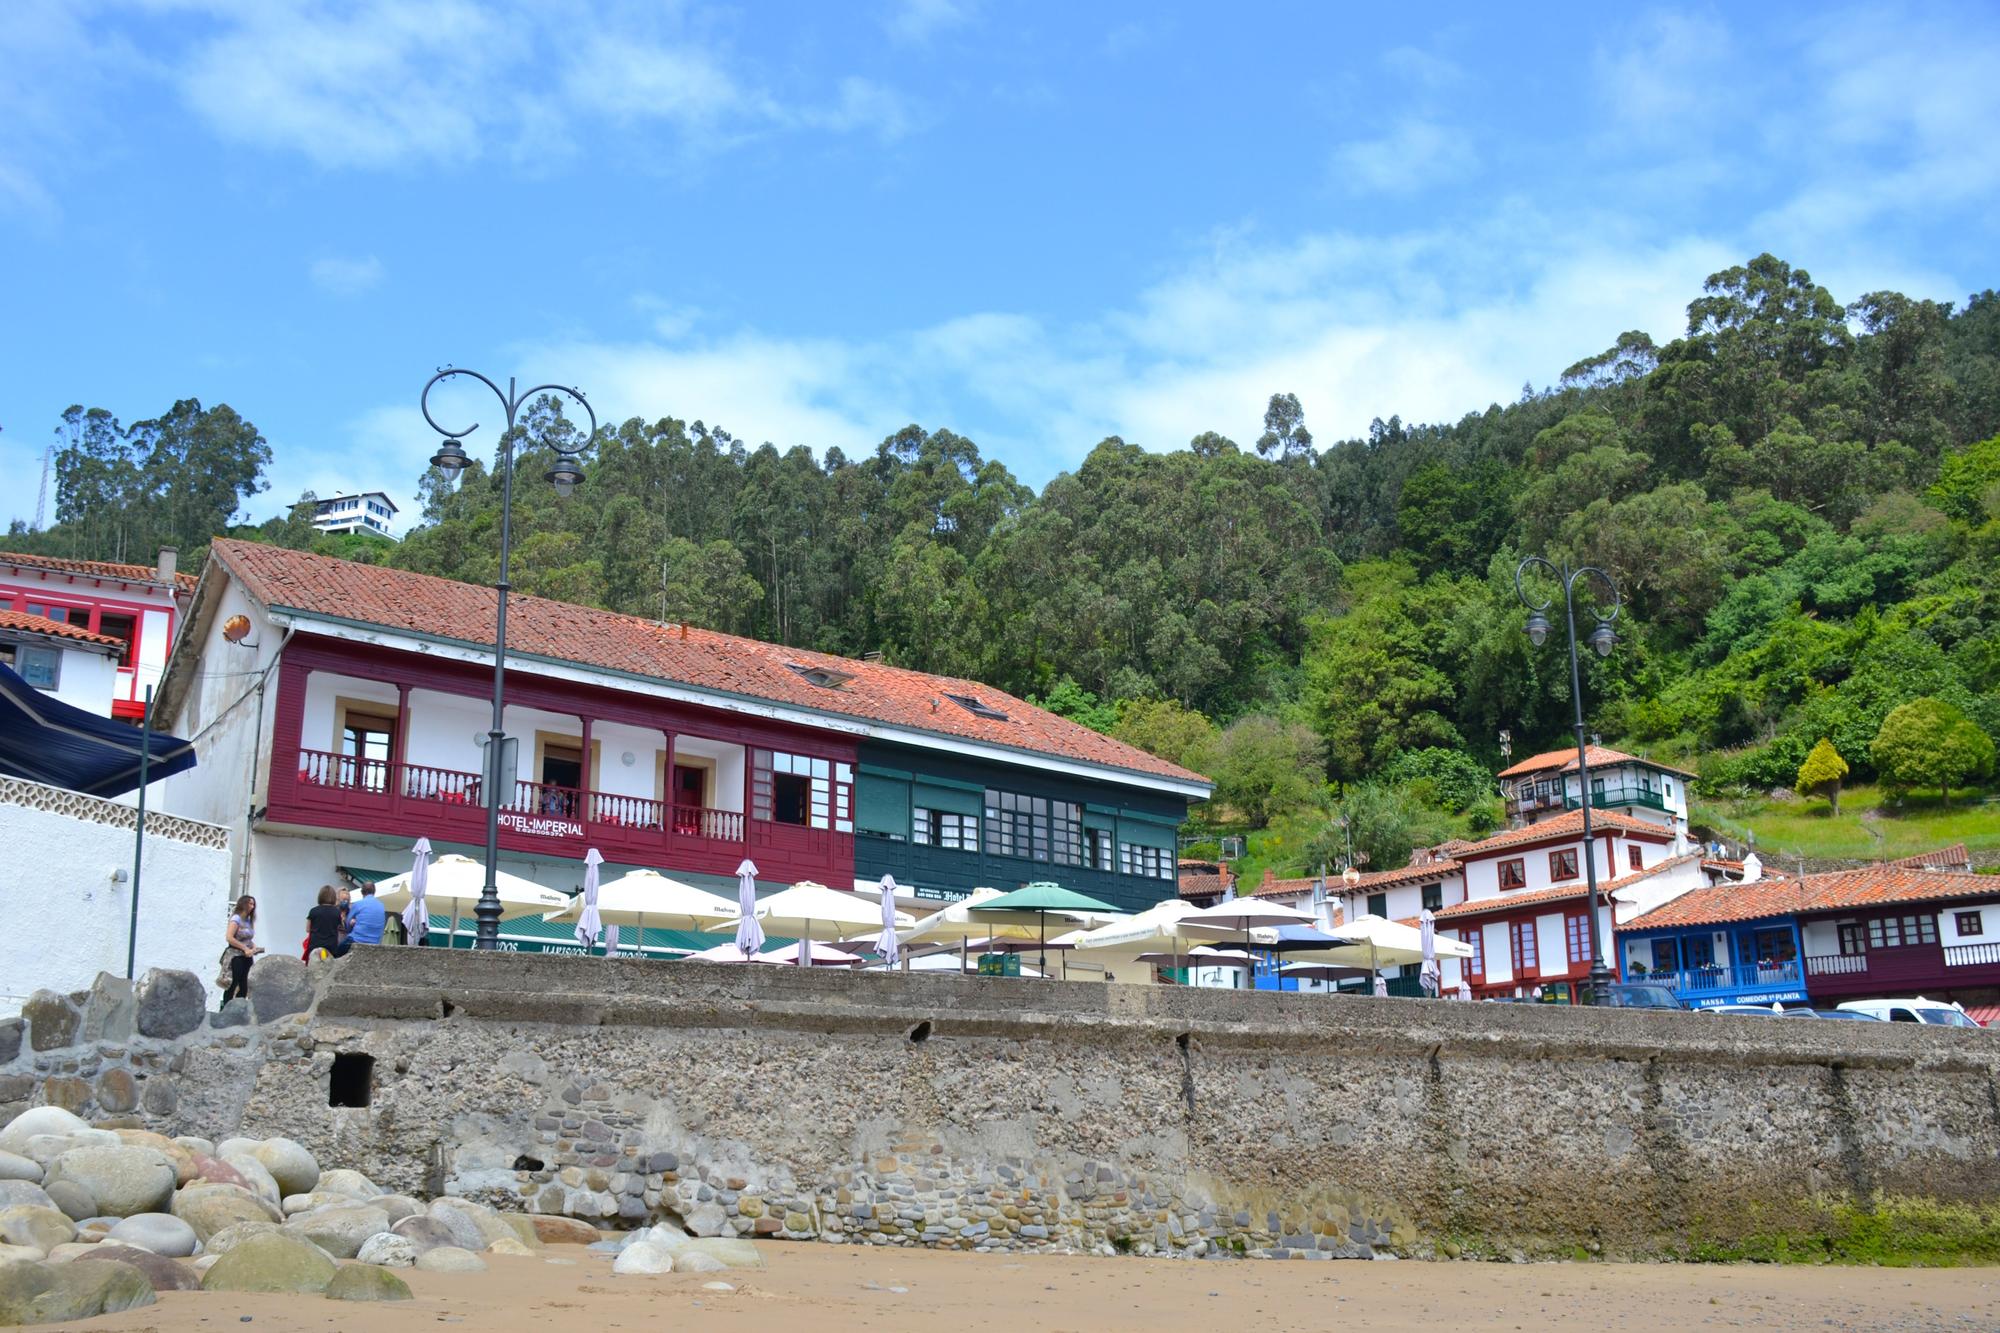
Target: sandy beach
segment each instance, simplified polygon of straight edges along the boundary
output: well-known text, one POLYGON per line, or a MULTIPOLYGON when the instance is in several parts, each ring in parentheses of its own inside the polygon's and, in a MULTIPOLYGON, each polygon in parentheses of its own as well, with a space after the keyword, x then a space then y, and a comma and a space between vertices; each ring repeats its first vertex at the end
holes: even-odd
POLYGON ((247 1323, 285 1330, 368 1328, 373 1333, 412 1333, 461 1322, 484 1333, 615 1333, 651 1329, 1009 1329, 1012 1333, 1227 1328, 1434 1330, 1455 1328, 1641 1330, 1692 1328, 1989 1329, 2000 1325, 2000 1269, 1927 1270, 1745 1266, 1191 1262, 1051 1256, 977 1255, 816 1245, 764 1246, 771 1267, 717 1274, 614 1278, 608 1257, 560 1247, 532 1258, 491 1257, 487 1274, 454 1275, 401 1271, 418 1296, 412 1303, 358 1307, 307 1297, 169 1294, 152 1307, 90 1321, 91 1327, 131 1333, 215 1333, 247 1323), (735 1291, 706 1288, 725 1279, 735 1291))

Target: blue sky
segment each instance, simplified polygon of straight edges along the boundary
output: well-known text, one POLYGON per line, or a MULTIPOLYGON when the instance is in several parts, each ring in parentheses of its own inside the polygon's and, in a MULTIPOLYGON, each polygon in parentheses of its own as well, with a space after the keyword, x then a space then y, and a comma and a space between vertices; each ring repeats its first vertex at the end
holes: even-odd
POLYGON ((863 451, 909 421, 961 431, 1039 485, 1108 434, 1167 449, 1207 428, 1251 441, 1270 392, 1296 391, 1322 441, 1364 430, 1371 417, 1451 418, 1549 380, 1629 327, 1672 337, 1704 275, 1767 249, 1809 270, 1844 300, 1884 287, 1951 301, 2000 282, 2000 9, 1991 6, 1542 7, 1532 22, 1494 6, 1042 5, 923 0, 756 5, 185 0, 11 0, 0 48, 0 474, 10 478, 0 517, 31 515, 37 460, 63 407, 77 401, 139 420, 186 396, 231 403, 261 427, 277 455, 261 518, 305 489, 379 488, 405 499, 435 442, 414 408, 423 379, 441 362, 580 384, 606 420, 671 415, 718 424, 749 440, 863 451))

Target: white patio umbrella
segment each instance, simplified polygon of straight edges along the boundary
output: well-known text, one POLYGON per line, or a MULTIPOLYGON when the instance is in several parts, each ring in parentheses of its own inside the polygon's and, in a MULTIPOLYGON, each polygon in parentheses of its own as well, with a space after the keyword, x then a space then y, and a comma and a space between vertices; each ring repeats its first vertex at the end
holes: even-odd
POLYGON ((1037 912, 1001 913, 983 912, 975 915, 973 909, 1002 896, 1002 891, 989 887, 978 887, 966 897, 922 918, 910 929, 900 933, 900 944, 907 951, 918 945, 958 943, 961 966, 965 964, 967 947, 971 941, 1004 940, 1032 941, 1037 938, 1041 919, 1037 912))
POLYGON ((411 889, 411 901, 402 914, 406 941, 419 942, 426 933, 428 919, 425 897, 431 852, 431 846, 427 838, 420 838, 413 847, 414 863, 408 877, 411 889))
POLYGON ((859 956, 825 943, 801 940, 786 946, 761 953, 755 959, 759 962, 798 966, 856 968, 865 961, 859 956))
MULTIPOLYGON (((423 877, 425 912, 449 913, 454 936, 460 917, 472 913, 480 898, 486 871, 481 863, 464 855, 447 854, 432 861, 423 877)), ((502 921, 546 913, 566 907, 569 896, 501 870, 495 877, 502 921)), ((387 911, 401 910, 416 900, 413 885, 417 870, 382 881, 377 894, 387 911)))
MULTIPOLYGON (((1320 957, 1326 962, 1351 966, 1365 966, 1372 973, 1379 973, 1382 966, 1422 963, 1426 955, 1422 935, 1417 928, 1370 914, 1365 914, 1326 933, 1350 942, 1344 947, 1320 951, 1320 957)), ((1433 957, 1471 957, 1471 947, 1458 941, 1437 938, 1433 935, 1433 957)), ((1377 993, 1385 993, 1385 984, 1377 993)))
POLYGON ((1239 940, 1246 950, 1252 942, 1252 929, 1294 926, 1316 927, 1320 922, 1314 914, 1276 902, 1247 897, 1225 899, 1205 908, 1197 909, 1179 918, 1176 926, 1191 938, 1232 941, 1239 940))
MULTIPOLYGON (((598 886, 598 914, 608 937, 611 930, 627 926, 637 927, 642 953, 644 948, 644 932, 649 926, 662 929, 702 931, 720 922, 737 920, 738 908, 728 899, 666 876, 655 870, 642 867, 598 886)), ((545 918, 551 923, 560 924, 579 920, 584 908, 583 895, 577 896, 564 909, 545 918)))
MULTIPOLYGON (((600 867, 603 861, 601 854, 593 847, 588 850, 585 859, 585 872, 581 906, 575 933, 587 953, 604 931, 598 908, 600 867)), ((616 951, 614 945, 607 948, 607 953, 616 951)))
MULTIPOLYGON (((803 939, 832 941, 847 937, 878 923, 880 908, 861 894, 834 890, 813 881, 803 881, 754 903, 752 921, 761 926, 764 933, 803 939)), ((899 929, 914 926, 914 919, 907 913, 893 912, 893 925, 899 929)), ((738 941, 741 946, 742 931, 739 925, 738 941)), ((726 924, 709 929, 726 929, 726 924)))
POLYGON ((896 883, 892 875, 884 874, 880 881, 881 894, 880 907, 882 930, 876 942, 877 951, 888 966, 893 968, 898 960, 899 944, 896 929, 897 912, 895 906, 896 883))
POLYGON ((753 956, 762 949, 765 937, 756 912, 755 878, 758 870, 753 861, 745 858, 736 869, 738 880, 738 910, 736 944, 739 951, 747 957, 753 956))

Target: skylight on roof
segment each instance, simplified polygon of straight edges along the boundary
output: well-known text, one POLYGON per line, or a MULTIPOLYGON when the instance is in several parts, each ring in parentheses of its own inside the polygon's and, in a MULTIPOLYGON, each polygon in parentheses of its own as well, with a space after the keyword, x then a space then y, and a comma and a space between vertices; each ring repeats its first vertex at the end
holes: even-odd
POLYGON ((1008 720, 1007 714, 971 696, 947 693, 945 697, 977 716, 990 719, 1003 721, 1008 720))
POLYGON ((810 683, 822 688, 837 689, 854 678, 851 674, 823 667, 810 667, 794 663, 787 663, 787 668, 810 683))

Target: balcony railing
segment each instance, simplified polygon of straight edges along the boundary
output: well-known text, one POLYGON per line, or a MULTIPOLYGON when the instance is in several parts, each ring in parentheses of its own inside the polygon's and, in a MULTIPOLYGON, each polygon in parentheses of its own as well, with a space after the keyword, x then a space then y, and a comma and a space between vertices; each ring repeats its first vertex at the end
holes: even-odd
POLYGON ((1809 976, 1840 976, 1865 974, 1868 970, 1868 954, 1859 953, 1808 956, 1805 960, 1809 976))
POLYGON ((1725 964, 1677 970, 1639 971, 1637 967, 1629 969, 1629 980, 1667 984, 1681 994, 1697 994, 1799 983, 1801 976, 1798 960, 1789 960, 1764 964, 1725 964))
POLYGON ((1972 944, 1948 945, 1944 949, 1946 967, 1957 967, 2000 964, 2000 941, 1972 944))
MULTIPOLYGON (((1665 812, 1669 808, 1659 790, 1641 786, 1621 786, 1593 790, 1590 804, 1593 809, 1602 809, 1620 806, 1639 806, 1665 812)), ((1581 808, 1582 802, 1577 795, 1567 794, 1563 803, 1566 811, 1581 808)))
MULTIPOLYGON (((484 808, 483 778, 476 773, 307 750, 299 751, 298 783, 308 798, 324 795, 344 803, 388 797, 392 791, 404 800, 450 807, 484 808)), ((519 780, 501 805, 502 814, 641 831, 665 830, 669 807, 662 801, 519 780)), ((714 841, 742 843, 746 838, 742 813, 679 805, 671 807, 674 833, 714 841)))

